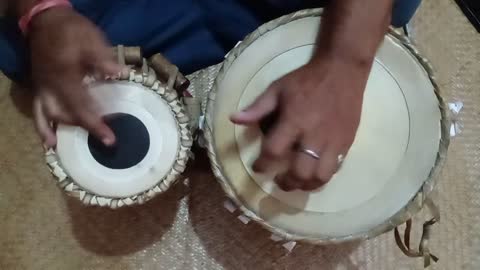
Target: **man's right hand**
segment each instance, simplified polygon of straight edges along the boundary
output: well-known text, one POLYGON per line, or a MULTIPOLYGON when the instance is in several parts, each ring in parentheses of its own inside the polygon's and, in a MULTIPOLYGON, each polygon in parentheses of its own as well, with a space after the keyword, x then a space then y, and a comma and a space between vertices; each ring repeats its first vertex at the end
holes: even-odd
POLYGON ((113 53, 99 29, 87 19, 70 8, 58 7, 46 11, 36 16, 31 22, 29 33, 32 67, 32 79, 35 95, 33 108, 37 130, 45 145, 50 148, 56 144, 55 132, 51 125, 52 122, 81 126, 98 138, 107 145, 111 145, 116 141, 113 133, 103 120, 96 102, 89 94, 83 83, 85 75, 93 75, 97 78, 103 78, 107 76, 114 76, 120 72, 121 68, 114 60, 113 53))

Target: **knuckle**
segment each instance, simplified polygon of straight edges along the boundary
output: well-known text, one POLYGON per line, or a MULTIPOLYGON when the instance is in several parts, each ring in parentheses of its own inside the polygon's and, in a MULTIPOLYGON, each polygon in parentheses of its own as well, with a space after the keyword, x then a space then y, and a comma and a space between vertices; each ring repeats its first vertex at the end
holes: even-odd
POLYGON ((100 119, 96 119, 94 118, 92 119, 88 118, 84 120, 84 125, 89 129, 93 131, 99 131, 103 128, 103 124, 100 119))
POLYGON ((61 117, 62 116, 60 111, 57 107, 53 106, 45 106, 45 112, 48 118, 55 119, 57 119, 61 117))
POLYGON ((313 177, 307 171, 299 166, 296 166, 293 171, 293 175, 296 179, 300 181, 305 182, 311 181, 313 177))
POLYGON ((76 110, 74 113, 77 117, 80 123, 85 127, 89 129, 95 129, 101 127, 102 123, 101 119, 92 114, 81 111, 76 110))
POLYGON ((290 108, 283 111, 283 119, 282 119, 291 131, 293 133, 305 132, 312 128, 312 123, 311 121, 307 121, 309 115, 305 115, 303 112, 299 111, 303 108, 300 107, 300 110, 295 107, 297 106, 290 106, 290 108))
POLYGON ((62 67, 68 67, 77 62, 77 58, 76 55, 78 54, 71 52, 64 52, 66 53, 62 53, 57 56, 57 63, 62 67))
POLYGON ((270 144, 266 143, 263 148, 262 151, 265 156, 269 158, 277 159, 281 158, 283 153, 282 154, 281 149, 270 144))

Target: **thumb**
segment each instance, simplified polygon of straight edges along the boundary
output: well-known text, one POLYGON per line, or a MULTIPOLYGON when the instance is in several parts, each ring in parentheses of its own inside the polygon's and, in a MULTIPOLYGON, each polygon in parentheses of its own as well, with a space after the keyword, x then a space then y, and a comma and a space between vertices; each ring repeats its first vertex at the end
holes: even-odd
POLYGON ((232 115, 230 119, 233 123, 241 125, 251 125, 256 123, 271 113, 275 110, 278 104, 279 96, 279 92, 278 87, 272 85, 249 106, 245 109, 232 115))

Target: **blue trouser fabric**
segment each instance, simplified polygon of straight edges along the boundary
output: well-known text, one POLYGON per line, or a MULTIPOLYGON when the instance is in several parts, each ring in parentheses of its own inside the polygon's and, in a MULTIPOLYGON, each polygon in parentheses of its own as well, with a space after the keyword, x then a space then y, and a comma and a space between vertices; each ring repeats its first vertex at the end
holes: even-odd
MULTIPOLYGON (((75 9, 98 25, 104 32, 112 45, 122 44, 136 46, 141 46, 146 56, 159 52, 164 54, 186 74, 221 61, 226 52, 234 46, 236 42, 242 39, 264 22, 276 16, 301 8, 300 0, 287 1, 283 0, 179 0, 172 1, 162 0, 72 0, 75 9)), ((15 21, 8 18, 0 18, 0 70, 14 81, 21 81, 27 78, 29 64, 27 43, 20 33, 15 21)), ((421 0, 396 0, 392 20, 392 25, 401 26, 407 23, 413 15, 421 0)))

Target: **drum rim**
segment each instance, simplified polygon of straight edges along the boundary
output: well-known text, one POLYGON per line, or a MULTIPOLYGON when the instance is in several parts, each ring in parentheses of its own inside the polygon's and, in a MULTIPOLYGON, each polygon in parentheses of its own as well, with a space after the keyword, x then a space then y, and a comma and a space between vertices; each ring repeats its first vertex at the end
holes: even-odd
POLYGON ((206 118, 204 132, 207 143, 207 150, 213 173, 225 192, 228 198, 234 202, 244 215, 255 221, 274 234, 278 235, 287 240, 299 241, 314 244, 330 244, 371 238, 391 230, 407 221, 422 209, 425 201, 433 190, 444 163, 450 140, 448 129, 450 121, 447 116, 445 103, 442 97, 440 89, 435 77, 433 69, 426 57, 421 56, 419 51, 409 38, 391 27, 387 34, 398 44, 411 53, 427 73, 432 84, 438 101, 441 117, 440 121, 441 137, 439 143, 439 147, 435 163, 423 185, 407 204, 399 211, 389 219, 368 231, 354 234, 337 237, 326 236, 322 237, 310 237, 275 227, 242 204, 241 200, 233 189, 223 171, 221 164, 217 157, 213 132, 213 116, 218 85, 222 80, 237 57, 251 44, 268 32, 293 21, 309 17, 321 17, 324 9, 318 8, 298 11, 281 17, 264 24, 240 42, 226 55, 225 60, 222 64, 209 95, 205 111, 206 118))
POLYGON ((58 186, 70 196, 79 199, 85 206, 97 206, 108 207, 114 209, 126 206, 142 204, 152 199, 157 195, 165 192, 179 180, 186 167, 191 154, 190 150, 193 143, 193 138, 189 126, 189 117, 186 112, 185 107, 178 97, 176 90, 161 82, 157 77, 153 69, 146 64, 145 58, 141 69, 131 68, 127 76, 123 78, 113 79, 106 80, 110 82, 117 81, 139 84, 149 90, 161 97, 169 107, 175 120, 177 128, 177 135, 179 139, 175 161, 170 170, 166 175, 159 179, 155 185, 148 189, 132 196, 112 198, 112 197, 101 196, 86 190, 67 174, 55 150, 51 148, 45 150, 45 156, 46 162, 51 172, 55 178, 58 186))

